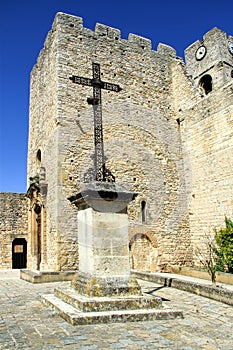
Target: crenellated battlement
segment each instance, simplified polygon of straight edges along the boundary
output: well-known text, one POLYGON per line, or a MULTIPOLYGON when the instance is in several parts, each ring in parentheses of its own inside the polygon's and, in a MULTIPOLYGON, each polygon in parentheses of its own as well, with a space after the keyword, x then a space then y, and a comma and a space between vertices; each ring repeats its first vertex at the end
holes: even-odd
POLYGON ((113 28, 103 24, 97 23, 95 27, 95 33, 100 37, 102 36, 106 36, 111 39, 119 40, 121 38, 121 34, 120 30, 113 28))
POLYGON ((52 27, 54 30, 56 26, 61 25, 69 26, 69 27, 80 30, 83 28, 83 19, 80 17, 74 15, 66 14, 62 12, 58 12, 55 17, 52 27))
POLYGON ((129 44, 132 44, 143 49, 151 50, 152 47, 151 40, 134 34, 130 33, 128 37, 128 40, 129 44))
MULTIPOLYGON (((105 38, 109 40, 115 41, 115 42, 136 50, 154 51, 156 50, 152 50, 152 43, 150 39, 131 33, 128 36, 127 40, 121 38, 121 32, 120 30, 103 24, 97 23, 94 31, 90 29, 83 26, 83 18, 59 12, 56 15, 53 25, 53 30, 56 30, 56 27, 60 27, 60 30, 65 31, 67 34, 67 29, 72 30, 79 32, 79 36, 87 36, 88 38, 101 39, 105 38), (64 27, 64 30, 61 28, 64 27)), ((167 45, 159 43, 158 48, 158 53, 161 55, 168 55, 174 57, 176 56, 176 51, 171 47, 167 45)))

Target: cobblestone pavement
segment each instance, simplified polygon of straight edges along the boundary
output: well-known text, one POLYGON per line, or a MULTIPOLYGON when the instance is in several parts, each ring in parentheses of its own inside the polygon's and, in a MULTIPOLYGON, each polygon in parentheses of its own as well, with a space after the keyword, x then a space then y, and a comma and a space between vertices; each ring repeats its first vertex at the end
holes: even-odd
MULTIPOLYGON (((144 290, 152 291, 157 289, 153 294, 164 297, 166 306, 184 311, 184 319, 164 320, 148 322, 122 323, 105 325, 73 326, 67 323, 53 311, 49 310, 40 300, 40 295, 44 293, 50 293, 61 283, 32 284, 19 279, 18 275, 14 270, 0 275, 0 349, 84 349, 134 349, 168 349, 181 350, 204 349, 213 350, 218 349, 233 350, 233 307, 228 305, 171 288, 160 287, 152 282, 143 282, 144 290)), ((62 282, 63 285, 69 286, 70 282, 62 282)))

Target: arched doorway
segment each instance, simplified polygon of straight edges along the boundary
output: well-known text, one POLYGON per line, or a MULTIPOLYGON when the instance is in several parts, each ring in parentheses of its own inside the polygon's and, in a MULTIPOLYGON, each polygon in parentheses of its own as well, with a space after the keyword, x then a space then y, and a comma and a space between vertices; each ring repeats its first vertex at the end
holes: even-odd
POLYGON ((12 243, 12 268, 15 269, 26 268, 27 262, 27 243, 25 239, 23 238, 15 238, 12 243))

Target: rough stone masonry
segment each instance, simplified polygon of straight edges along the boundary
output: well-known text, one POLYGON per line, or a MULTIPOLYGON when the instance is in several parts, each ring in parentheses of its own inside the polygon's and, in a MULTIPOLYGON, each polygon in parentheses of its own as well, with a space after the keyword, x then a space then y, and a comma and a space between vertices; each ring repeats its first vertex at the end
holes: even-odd
POLYGON ((218 28, 214 28, 185 50, 186 64, 177 56, 174 48, 159 43, 157 50, 152 50, 151 41, 130 33, 128 40, 122 39, 119 30, 97 23, 94 31, 83 27, 82 18, 58 12, 31 74, 28 156, 28 185, 27 199, 29 203, 27 268, 45 271, 73 270, 78 268, 77 229, 76 212, 67 198, 80 189, 84 175, 91 165, 94 152, 93 133, 93 111, 86 98, 92 98, 92 89, 86 86, 73 84, 69 77, 73 75, 92 78, 92 62, 101 64, 101 80, 120 85, 122 89, 119 93, 102 90, 103 134, 107 167, 116 178, 116 182, 137 193, 137 198, 129 206, 131 267, 138 270, 151 271, 169 271, 172 266, 197 266, 199 262, 195 254, 196 245, 200 246, 205 234, 213 233, 213 228, 224 225, 224 215, 233 217, 233 179, 232 175, 233 125, 233 56, 229 48, 233 38, 218 28))

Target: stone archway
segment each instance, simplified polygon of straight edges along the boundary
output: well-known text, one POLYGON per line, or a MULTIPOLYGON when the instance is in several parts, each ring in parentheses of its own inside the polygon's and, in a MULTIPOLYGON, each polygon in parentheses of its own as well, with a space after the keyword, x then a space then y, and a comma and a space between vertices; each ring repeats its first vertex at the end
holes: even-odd
POLYGON ((27 262, 27 241, 23 238, 15 238, 12 243, 12 267, 13 269, 17 269, 26 268, 27 262))
POLYGON ((150 233, 137 233, 131 237, 129 245, 130 255, 130 260, 131 268, 135 270, 142 271, 152 271, 156 269, 158 257, 158 250, 156 241, 150 233))

